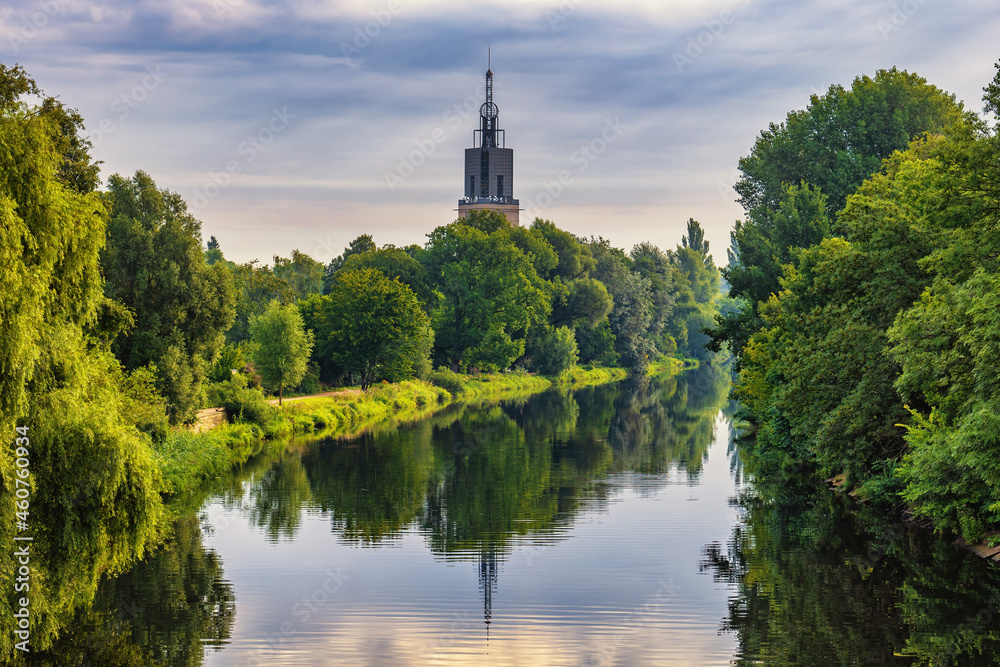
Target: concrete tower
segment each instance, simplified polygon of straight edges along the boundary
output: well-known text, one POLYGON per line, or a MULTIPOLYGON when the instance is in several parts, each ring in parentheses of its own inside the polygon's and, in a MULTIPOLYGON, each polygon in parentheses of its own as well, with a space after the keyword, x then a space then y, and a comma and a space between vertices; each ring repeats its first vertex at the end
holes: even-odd
POLYGON ((465 170, 464 195, 458 206, 459 217, 466 217, 471 210, 484 209, 503 212, 512 224, 519 225, 519 201, 513 198, 513 149, 505 147, 505 132, 499 128, 497 105, 493 102, 493 73, 489 68, 486 74, 486 99, 480 110, 480 128, 474 131, 473 147, 465 150, 465 170))

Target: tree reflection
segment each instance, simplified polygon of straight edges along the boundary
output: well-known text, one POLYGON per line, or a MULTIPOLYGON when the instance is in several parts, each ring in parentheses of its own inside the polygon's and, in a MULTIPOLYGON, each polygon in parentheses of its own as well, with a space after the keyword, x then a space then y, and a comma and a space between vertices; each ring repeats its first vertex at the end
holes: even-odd
POLYGON ((292 539, 300 527, 305 508, 309 505, 312 496, 306 471, 297 452, 290 452, 274 460, 270 468, 250 488, 244 509, 248 520, 251 524, 262 528, 269 541, 276 542, 282 537, 292 539))
POLYGON ((617 470, 627 470, 652 474, 666 472, 672 465, 685 470, 693 477, 699 474, 713 436, 716 416, 726 402, 729 389, 727 369, 707 365, 664 380, 646 377, 634 377, 626 380, 615 403, 609 434, 614 450, 617 470))
POLYGON ((577 391, 554 390, 530 399, 477 406, 459 406, 414 425, 313 446, 301 458, 313 500, 331 517, 334 529, 346 540, 365 545, 377 544, 418 523, 434 552, 449 558, 503 557, 515 542, 563 533, 582 507, 606 503, 607 475, 619 472, 660 472, 674 465, 697 475, 712 439, 716 416, 726 400, 729 375, 709 365, 668 379, 640 378, 608 386, 584 388, 577 391))
POLYGON ((924 529, 888 523, 871 509, 837 493, 800 490, 780 501, 749 494, 737 500, 744 515, 725 550, 719 543, 706 547, 703 568, 735 588, 723 630, 737 634, 739 650, 735 665, 993 665, 1000 645, 997 617, 1000 600, 1000 573, 977 557, 956 548, 924 529))
POLYGON ((313 499, 320 509, 330 515, 333 527, 346 541, 369 545, 397 535, 420 514, 431 475, 437 466, 430 442, 431 423, 422 422, 414 426, 377 434, 369 433, 352 440, 326 442, 309 449, 302 458, 313 499))
POLYGON ((229 638, 235 615, 235 598, 231 584, 225 579, 221 561, 215 551, 204 547, 198 516, 191 515, 176 522, 173 539, 164 549, 119 577, 103 581, 94 604, 97 612, 126 618, 133 641, 144 649, 153 659, 175 667, 193 667, 202 664, 205 647, 222 648, 229 638))
POLYGON ((190 515, 176 522, 173 538, 167 545, 119 576, 103 580, 91 602, 78 608, 72 618, 54 636, 51 645, 40 651, 32 650, 29 662, 16 655, 9 664, 105 667, 195 667, 202 664, 206 645, 220 649, 229 637, 235 613, 235 598, 231 585, 224 578, 221 562, 215 552, 204 548, 198 516, 190 515))

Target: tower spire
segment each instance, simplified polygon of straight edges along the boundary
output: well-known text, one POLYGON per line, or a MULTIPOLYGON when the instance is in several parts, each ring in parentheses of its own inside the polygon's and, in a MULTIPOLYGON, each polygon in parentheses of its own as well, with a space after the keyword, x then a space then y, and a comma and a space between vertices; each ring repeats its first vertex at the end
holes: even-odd
POLYGON ((488 209, 503 212, 510 222, 515 225, 519 223, 519 201, 513 198, 513 150, 505 147, 505 132, 499 127, 498 108, 494 100, 493 77, 490 48, 488 52, 488 67, 485 77, 485 100, 480 109, 480 123, 473 136, 473 147, 465 150, 465 198, 459 202, 459 214, 463 218, 472 209, 488 209))

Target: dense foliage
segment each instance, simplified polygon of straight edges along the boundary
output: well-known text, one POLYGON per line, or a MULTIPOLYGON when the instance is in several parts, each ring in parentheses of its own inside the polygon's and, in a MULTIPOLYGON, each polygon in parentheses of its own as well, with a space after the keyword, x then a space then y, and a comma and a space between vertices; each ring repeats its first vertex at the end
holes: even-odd
MULTIPOLYGON (((979 540, 987 529, 1000 525, 1000 467, 996 466, 1000 429, 996 417, 1000 396, 994 361, 1000 346, 997 312, 1000 205, 1000 140, 995 129, 953 107, 922 129, 939 131, 915 138, 907 147, 888 156, 828 220, 821 189, 806 183, 784 188, 785 196, 764 226, 752 218, 734 231, 735 261, 725 272, 741 290, 748 308, 720 327, 732 342, 747 341, 740 350, 742 369, 736 393, 756 436, 750 451, 759 473, 778 478, 811 470, 827 478, 844 472, 847 486, 874 500, 906 504, 942 531, 954 531, 971 540, 979 540)), ((914 86, 903 110, 928 98, 945 99, 911 76, 914 86)), ((996 111, 1000 74, 986 90, 987 110, 996 111)))
POLYGON ((158 189, 150 176, 140 171, 129 180, 115 174, 110 178, 105 200, 109 213, 107 240, 101 256, 106 296, 125 305, 134 316, 133 326, 114 339, 113 350, 126 368, 131 370, 151 364, 156 367, 162 392, 166 396, 174 422, 191 420, 203 401, 202 385, 207 367, 214 361, 234 316, 234 296, 230 272, 224 263, 207 264, 201 245, 200 222, 188 213, 186 205, 178 194, 158 189))
MULTIPOLYGON (((29 529, 32 536, 30 609, 33 649, 44 649, 75 607, 91 599, 101 573, 120 570, 144 554, 154 539, 164 511, 159 498, 160 478, 150 452, 151 438, 136 427, 142 416, 130 392, 134 385, 107 348, 116 328, 108 324, 122 311, 104 297, 99 254, 105 240, 106 211, 91 179, 95 167, 84 155, 87 143, 77 138, 80 117, 48 97, 40 106, 30 107, 21 96, 41 93, 20 68, 0 67, 0 249, 3 268, 0 287, 0 421, 5 444, 0 450, 0 511, 0 539, 12 546, 15 534, 29 529)), ((0 581, 5 595, 0 609, 0 655, 12 654, 15 601, 15 559, 9 554, 0 560, 0 581)))

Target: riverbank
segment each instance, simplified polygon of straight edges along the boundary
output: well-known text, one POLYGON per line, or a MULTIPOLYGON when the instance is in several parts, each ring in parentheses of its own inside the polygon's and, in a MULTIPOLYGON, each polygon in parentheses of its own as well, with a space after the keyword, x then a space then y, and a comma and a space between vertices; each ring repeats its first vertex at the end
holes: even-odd
POLYGON ((571 389, 620 381, 628 375, 626 370, 618 368, 586 368, 576 367, 554 378, 519 372, 510 373, 465 375, 444 371, 433 371, 427 381, 416 380, 375 385, 367 391, 345 390, 288 401, 280 408, 266 402, 241 412, 232 423, 226 423, 202 432, 175 430, 154 454, 164 480, 163 496, 173 497, 189 493, 204 481, 241 465, 263 450, 266 442, 308 434, 323 437, 352 437, 384 422, 404 422, 423 418, 452 403, 473 403, 507 399, 540 393, 554 386, 571 389))

